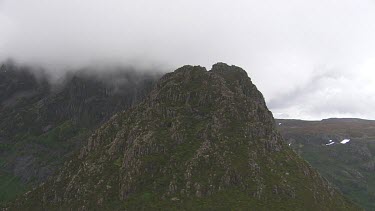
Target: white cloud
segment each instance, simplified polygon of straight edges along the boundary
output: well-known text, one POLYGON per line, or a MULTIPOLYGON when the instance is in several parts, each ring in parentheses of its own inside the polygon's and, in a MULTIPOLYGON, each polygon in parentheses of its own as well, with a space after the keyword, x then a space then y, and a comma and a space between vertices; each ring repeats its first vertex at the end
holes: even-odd
POLYGON ((94 63, 108 63, 154 65, 164 65, 166 69, 171 70, 185 64, 199 64, 207 67, 220 60, 243 67, 264 94, 271 109, 280 117, 287 116, 295 118, 324 118, 334 116, 357 116, 375 119, 375 115, 371 108, 375 106, 375 77, 374 73, 375 63, 375 3, 371 0, 288 0, 284 1, 272 0, 215 0, 200 1, 194 0, 166 0, 152 1, 140 0, 136 1, 122 0, 1 0, 0 5, 0 59, 12 57, 21 62, 41 64, 56 72, 67 66, 78 67, 94 63))

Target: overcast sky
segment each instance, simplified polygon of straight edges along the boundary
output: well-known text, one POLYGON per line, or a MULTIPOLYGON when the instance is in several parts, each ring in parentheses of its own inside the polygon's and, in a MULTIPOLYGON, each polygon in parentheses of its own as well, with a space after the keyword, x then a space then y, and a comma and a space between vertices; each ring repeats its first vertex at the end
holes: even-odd
POLYGON ((161 67, 170 71, 185 64, 203 65, 210 69, 211 65, 219 61, 243 67, 264 95, 269 107, 277 118, 318 119, 332 117, 357 117, 375 119, 375 0, 189 0, 59 0, 0 0, 0 60, 12 58, 19 62, 43 65, 54 73, 67 68, 76 68, 91 64, 129 64, 150 67, 161 67))

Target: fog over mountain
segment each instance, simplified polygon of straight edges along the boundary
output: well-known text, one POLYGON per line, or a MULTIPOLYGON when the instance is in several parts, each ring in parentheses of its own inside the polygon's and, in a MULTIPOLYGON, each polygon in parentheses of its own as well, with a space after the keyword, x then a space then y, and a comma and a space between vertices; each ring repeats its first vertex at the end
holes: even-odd
POLYGON ((270 108, 278 118, 320 119, 330 117, 357 117, 375 119, 375 23, 375 1, 371 0, 307 0, 303 1, 293 0, 280 1, 274 0, 257 1, 253 0, 209 0, 205 1, 187 0, 132 1, 124 0, 58 0, 54 1, 40 0, 0 0, 0 61, 6 61, 9 57, 20 63, 42 66, 53 75, 60 75, 67 70, 99 65, 132 66, 141 69, 153 69, 171 71, 185 64, 195 64, 205 66, 209 69, 213 63, 221 61, 243 67, 264 95, 270 108))

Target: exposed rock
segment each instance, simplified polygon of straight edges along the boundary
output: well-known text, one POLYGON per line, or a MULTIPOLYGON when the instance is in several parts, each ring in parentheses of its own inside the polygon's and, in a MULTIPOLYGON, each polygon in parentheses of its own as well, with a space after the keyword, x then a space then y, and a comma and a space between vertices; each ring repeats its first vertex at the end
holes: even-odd
POLYGON ((67 163, 57 176, 14 203, 10 208, 19 209, 35 208, 52 209, 109 209, 150 210, 181 209, 194 210, 198 209, 271 210, 300 210, 304 209, 317 210, 353 210, 357 209, 332 187, 314 170, 285 144, 277 131, 272 114, 267 108, 263 97, 242 68, 218 63, 210 71, 198 66, 185 66, 163 76, 145 101, 127 111, 117 114, 94 133, 77 156, 67 163))

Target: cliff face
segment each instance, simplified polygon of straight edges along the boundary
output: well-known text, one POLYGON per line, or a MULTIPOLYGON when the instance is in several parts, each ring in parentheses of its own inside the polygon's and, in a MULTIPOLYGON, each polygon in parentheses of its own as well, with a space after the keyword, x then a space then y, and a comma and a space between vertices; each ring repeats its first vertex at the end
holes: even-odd
POLYGON ((357 209, 347 201, 314 170, 283 143, 282 138, 277 131, 271 112, 267 109, 262 95, 256 88, 241 68, 218 63, 210 71, 198 66, 185 66, 162 77, 146 100, 129 110, 116 114, 90 137, 87 143, 73 159, 66 163, 62 170, 53 178, 36 189, 26 194, 11 206, 15 209, 37 208, 52 209, 65 209, 69 208, 85 210, 98 209, 205 209, 302 210, 322 210, 357 209))
POLYGON ((0 207, 2 202, 11 199, 19 193, 24 191, 28 186, 32 186, 44 180, 62 166, 65 160, 81 147, 83 143, 97 127, 108 120, 111 116, 120 111, 125 110, 143 100, 150 91, 156 78, 152 75, 121 71, 103 74, 91 74, 80 72, 68 74, 60 84, 52 84, 42 73, 37 75, 30 73, 36 71, 26 67, 22 67, 10 64, 5 64, 0 66, 0 207))

